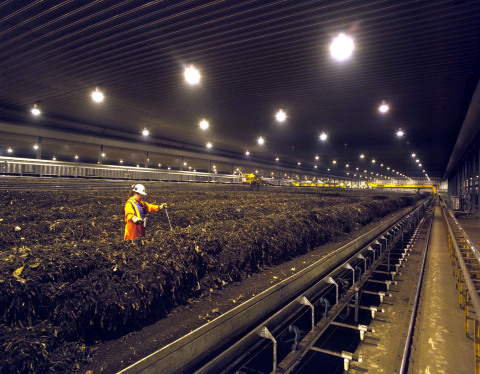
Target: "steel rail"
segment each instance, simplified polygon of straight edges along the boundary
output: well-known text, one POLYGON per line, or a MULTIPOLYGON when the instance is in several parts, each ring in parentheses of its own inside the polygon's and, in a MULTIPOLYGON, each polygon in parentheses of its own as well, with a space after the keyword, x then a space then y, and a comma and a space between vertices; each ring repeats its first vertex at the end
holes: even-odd
POLYGON ((300 304, 304 305, 304 295, 308 300, 309 294, 308 290, 312 285, 322 283, 326 284, 325 276, 352 257, 357 255, 362 250, 368 251, 371 245, 380 245, 388 239, 382 235, 390 229, 394 231, 389 237, 394 236, 394 232, 400 232, 398 226, 405 223, 408 219, 416 215, 431 202, 424 201, 413 208, 408 208, 403 210, 378 226, 349 243, 328 254, 318 261, 301 271, 277 284, 205 325, 120 371, 121 374, 144 373, 167 373, 190 372, 199 366, 198 373, 221 372, 225 362, 234 362, 243 354, 258 343, 261 336, 269 336, 267 331, 273 331, 280 322, 292 317, 300 304), (214 359, 209 359, 226 341, 237 341, 234 345, 225 350, 214 359), (271 316, 266 322, 264 316, 271 316), (246 330, 250 332, 245 335, 246 330))
MULTIPOLYGON (((330 326, 337 326, 339 325, 335 320, 345 308, 345 307, 351 303, 352 299, 358 300, 360 293, 367 294, 378 295, 381 301, 384 296, 392 296, 386 292, 373 292, 362 290, 365 284, 369 282, 372 275, 379 272, 375 269, 384 263, 385 259, 390 265, 390 251, 399 240, 398 235, 393 235, 389 243, 388 239, 380 255, 376 260, 354 285, 347 292, 340 301, 337 301, 326 316, 316 324, 315 328, 305 336, 300 343, 301 349, 290 352, 284 360, 278 365, 278 369, 272 372, 285 374, 293 372, 311 350, 315 351, 325 353, 331 356, 343 357, 344 361, 344 370, 348 370, 350 361, 362 362, 362 357, 358 357, 349 352, 332 352, 328 350, 318 349, 315 345, 330 326)), ((393 228, 381 236, 381 240, 386 240, 386 237, 391 235, 393 228)), ((362 252, 364 253, 368 252, 368 248, 362 252)), ((399 274, 397 270, 392 274, 399 274)), ((358 308, 358 303, 353 306, 358 308)), ((358 258, 358 255, 353 256, 358 258)))

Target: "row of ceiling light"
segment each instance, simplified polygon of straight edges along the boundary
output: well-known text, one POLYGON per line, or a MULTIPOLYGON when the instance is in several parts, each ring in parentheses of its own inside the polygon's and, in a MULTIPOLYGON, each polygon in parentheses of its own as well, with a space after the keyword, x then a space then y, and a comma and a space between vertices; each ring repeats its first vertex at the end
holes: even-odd
MULTIPOLYGON (((344 33, 340 33, 332 42, 330 46, 331 57, 339 61, 344 61, 351 57, 355 46, 352 38, 344 33)), ((196 85, 200 83, 201 75, 198 69, 193 65, 187 65, 184 70, 184 77, 186 82, 191 85, 196 85)), ((92 100, 96 103, 102 103, 105 97, 102 91, 97 86, 91 93, 92 100)), ((287 118, 287 114, 283 109, 279 109, 275 115, 276 120, 280 123, 285 122, 287 118)), ((387 113, 390 108, 387 102, 384 99, 378 107, 379 112, 383 114, 387 113)), ((210 126, 208 120, 202 119, 199 123, 200 130, 206 131, 210 126)), ((31 109, 32 115, 38 116, 42 113, 37 103, 31 109)), ((263 136, 257 137, 257 144, 261 146, 265 144, 265 140, 263 136)), ((320 141, 325 141, 328 135, 323 131, 319 136, 320 141)), ((142 131, 142 135, 146 137, 150 135, 150 131, 145 127, 142 131)), ((400 128, 396 134, 399 138, 404 135, 404 131, 400 128)), ((212 142, 208 141, 205 146, 209 150, 213 148, 212 142)), ((411 179, 398 171, 396 173, 400 176, 411 179)), ((251 152, 247 149, 244 154, 249 157, 251 152)), ((314 170, 319 167, 314 163, 314 170)), ((279 156, 274 159, 279 162, 279 156)), ((301 167, 301 161, 297 164, 301 167)), ((336 164, 335 159, 332 164, 336 164)), ((375 159, 371 161, 375 164, 375 159)), ((326 171, 330 171, 329 167, 326 171)), ((424 175, 428 178, 428 174, 424 175)), ((387 170, 391 169, 387 167, 387 170)))

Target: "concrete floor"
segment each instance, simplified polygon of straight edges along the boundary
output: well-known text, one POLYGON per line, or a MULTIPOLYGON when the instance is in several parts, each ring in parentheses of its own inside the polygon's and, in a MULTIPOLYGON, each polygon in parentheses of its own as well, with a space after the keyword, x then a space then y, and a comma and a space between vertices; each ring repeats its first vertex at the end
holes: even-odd
POLYGON ((464 319, 464 312, 458 305, 458 297, 452 267, 450 263, 445 231, 443 225, 440 208, 436 206, 431 239, 425 272, 414 338, 414 349, 409 367, 409 373, 423 373, 427 374, 440 373, 446 373, 467 374, 474 373, 474 348, 472 339, 465 334, 464 319))

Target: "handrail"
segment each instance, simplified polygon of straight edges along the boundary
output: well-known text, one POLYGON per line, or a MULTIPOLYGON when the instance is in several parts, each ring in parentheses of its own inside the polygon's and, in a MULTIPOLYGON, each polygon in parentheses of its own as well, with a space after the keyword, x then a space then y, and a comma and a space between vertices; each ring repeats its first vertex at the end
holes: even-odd
MULTIPOLYGON (((452 240, 453 247, 454 247, 457 258, 458 263, 462 271, 463 277, 468 290, 471 301, 476 312, 480 314, 480 298, 476 290, 476 289, 466 265, 461 254, 461 252, 457 242, 454 240, 452 240)), ((448 229, 450 237, 453 239, 455 238, 453 230, 447 217, 447 212, 454 220, 458 226, 458 222, 454 219, 449 211, 448 211, 443 204, 442 209, 442 213, 448 229)), ((474 248, 464 230, 462 230, 463 235, 470 244, 474 254, 476 258, 480 261, 480 259, 477 250, 474 248)))

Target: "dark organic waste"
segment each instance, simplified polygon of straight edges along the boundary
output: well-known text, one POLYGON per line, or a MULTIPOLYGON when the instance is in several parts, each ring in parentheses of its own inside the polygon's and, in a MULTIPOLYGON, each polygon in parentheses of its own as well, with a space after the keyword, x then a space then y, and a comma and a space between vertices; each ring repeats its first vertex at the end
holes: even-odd
POLYGON ((127 196, 119 192, 56 192, 53 200, 51 192, 35 192, 9 191, 1 193, 0 238, 0 363, 1 373, 52 372, 70 372, 82 361, 89 360, 94 353, 92 347, 96 341, 116 338, 163 317, 176 306, 186 302, 191 297, 206 294, 229 283, 238 281, 263 267, 279 264, 363 226, 376 219, 413 203, 418 196, 382 196, 350 191, 339 193, 235 192, 187 192, 165 190, 148 194, 148 202, 168 202, 174 230, 170 231, 169 222, 162 212, 150 216, 146 239, 123 243, 123 206, 127 196))

